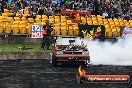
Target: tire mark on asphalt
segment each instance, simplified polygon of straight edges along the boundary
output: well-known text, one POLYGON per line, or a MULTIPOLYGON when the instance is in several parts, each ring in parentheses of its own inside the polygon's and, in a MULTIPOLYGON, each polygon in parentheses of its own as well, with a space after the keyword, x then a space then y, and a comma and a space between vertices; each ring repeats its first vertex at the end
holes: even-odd
POLYGON ((0 79, 0 81, 1 81, 9 79, 15 78, 15 76, 8 76, 10 77, 5 77, 0 79))
POLYGON ((74 72, 45 72, 43 73, 50 74, 77 74, 74 72))

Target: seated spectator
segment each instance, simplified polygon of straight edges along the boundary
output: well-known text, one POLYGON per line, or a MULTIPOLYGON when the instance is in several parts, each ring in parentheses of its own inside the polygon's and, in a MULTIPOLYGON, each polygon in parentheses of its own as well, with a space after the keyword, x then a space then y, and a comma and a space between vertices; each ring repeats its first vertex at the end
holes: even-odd
POLYGON ((33 5, 33 11, 32 9, 33 13, 33 14, 37 14, 38 10, 39 7, 35 5, 33 5))
POLYGON ((32 6, 37 4, 36 0, 32 0, 31 3, 32 6))
POLYGON ((66 10, 66 8, 64 4, 61 9, 62 10, 66 10))
POLYGON ((22 18, 23 16, 23 14, 20 10, 19 12, 19 16, 17 17, 22 18))
POLYGON ((8 10, 12 10, 14 6, 14 4, 13 3, 9 3, 8 8, 8 10))
POLYGON ((129 14, 132 19, 132 11, 131 9, 129 14))
POLYGON ((28 6, 27 1, 28 0, 21 0, 21 8, 24 9, 26 9, 24 8, 28 6))
POLYGON ((41 15, 43 15, 45 11, 44 7, 41 6, 39 10, 38 9, 38 14, 41 15))
POLYGON ((52 14, 52 11, 50 7, 49 6, 46 10, 46 15, 49 16, 52 14))
POLYGON ((2 12, 2 8, 0 3, 0 15, 2 12))
POLYGON ((106 18, 107 20, 108 16, 108 13, 106 11, 102 14, 103 18, 106 18))
POLYGON ((4 11, 4 9, 7 9, 7 4, 5 0, 2 0, 1 3, 1 8, 2 14, 4 11))
POLYGON ((60 10, 61 11, 59 7, 60 6, 56 6, 56 8, 54 12, 55 12, 55 16, 56 15, 60 14, 60 10))
POLYGON ((56 6, 54 2, 52 5, 51 3, 52 11, 54 11, 56 10, 56 6))
POLYGON ((30 11, 28 12, 33 11, 33 7, 32 6, 28 6, 28 11, 30 11))
POLYGON ((132 18, 127 14, 129 13, 125 14, 124 13, 123 20, 130 20, 132 18))
POLYGON ((35 13, 34 15, 32 11, 30 11, 30 12, 27 16, 27 18, 31 18, 35 19, 36 17, 35 13))
POLYGON ((40 2, 39 0, 40 6, 44 5, 44 0, 40 0, 40 2))
POLYGON ((132 10, 132 2, 130 5, 130 10, 132 10))
POLYGON ((15 15, 18 10, 19 9, 17 5, 15 4, 13 4, 13 6, 12 11, 15 15))
POLYGON ((40 6, 40 1, 38 0, 36 0, 36 6, 40 6))
POLYGON ((44 0, 46 4, 52 4, 52 0, 44 0))

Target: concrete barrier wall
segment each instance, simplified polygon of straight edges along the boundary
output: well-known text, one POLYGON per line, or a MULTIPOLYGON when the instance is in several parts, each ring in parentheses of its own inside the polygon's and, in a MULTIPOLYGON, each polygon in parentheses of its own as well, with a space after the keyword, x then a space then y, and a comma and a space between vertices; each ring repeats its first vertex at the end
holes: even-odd
POLYGON ((1 51, 0 54, 0 60, 11 60, 24 59, 46 59, 50 58, 50 52, 5 52, 1 51))
MULTIPOLYGON (((28 37, 12 36, 8 36, 10 37, 0 37, 0 45, 5 44, 41 44, 42 40, 42 38, 38 38, 36 39, 35 37, 35 39, 28 37)), ((117 40, 114 38, 106 38, 105 41, 110 41, 114 42, 117 40)))

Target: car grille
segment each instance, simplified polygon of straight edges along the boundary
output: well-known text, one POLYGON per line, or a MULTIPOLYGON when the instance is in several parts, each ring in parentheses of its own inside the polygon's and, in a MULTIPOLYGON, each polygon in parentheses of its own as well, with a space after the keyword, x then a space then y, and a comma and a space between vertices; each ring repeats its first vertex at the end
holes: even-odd
POLYGON ((63 54, 82 54, 82 52, 63 52, 63 54))
POLYGON ((82 52, 73 52, 73 54, 82 54, 82 52))

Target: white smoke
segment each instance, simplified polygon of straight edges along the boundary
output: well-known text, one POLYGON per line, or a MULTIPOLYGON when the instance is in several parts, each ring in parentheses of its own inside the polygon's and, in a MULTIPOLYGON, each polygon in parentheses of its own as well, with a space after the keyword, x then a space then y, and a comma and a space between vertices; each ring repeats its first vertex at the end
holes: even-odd
POLYGON ((107 41, 107 42, 91 41, 87 39, 83 39, 84 43, 86 43, 89 50, 91 62, 91 64, 98 65, 100 64, 105 65, 132 65, 132 36, 128 36, 130 37, 123 38, 125 39, 119 38, 117 42, 113 44, 112 43, 107 41))

